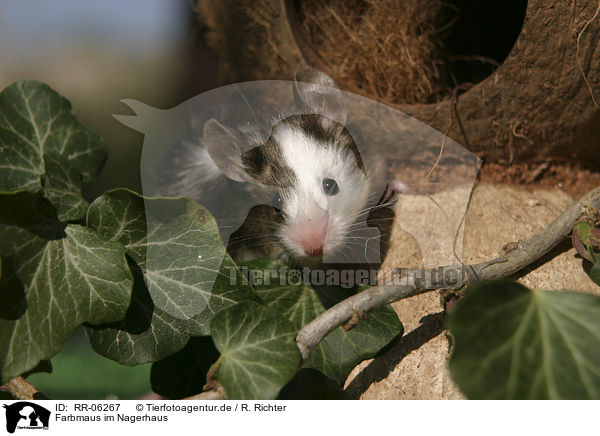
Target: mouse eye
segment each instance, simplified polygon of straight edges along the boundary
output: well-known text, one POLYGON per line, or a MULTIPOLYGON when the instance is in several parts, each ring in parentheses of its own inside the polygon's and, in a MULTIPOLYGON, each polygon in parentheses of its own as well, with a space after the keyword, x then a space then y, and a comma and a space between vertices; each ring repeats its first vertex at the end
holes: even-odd
POLYGON ((281 214, 282 211, 283 201, 281 196, 280 193, 277 193, 273 198, 271 202, 272 207, 276 209, 277 212, 281 214))
POLYGON ((332 179, 326 177, 323 181, 323 187, 325 194, 331 196, 336 195, 339 191, 339 187, 336 181, 332 179))

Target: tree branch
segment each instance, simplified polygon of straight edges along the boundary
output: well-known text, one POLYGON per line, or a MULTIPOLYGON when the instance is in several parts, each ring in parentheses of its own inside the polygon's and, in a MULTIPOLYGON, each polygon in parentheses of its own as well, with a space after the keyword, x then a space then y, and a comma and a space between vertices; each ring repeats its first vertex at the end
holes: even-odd
POLYGON ((3 391, 4 390, 10 393, 15 399, 22 400, 47 399, 45 395, 38 391, 38 389, 24 378, 19 376, 9 380, 6 384, 1 387, 3 391))
POLYGON ((185 400, 226 400, 227 396, 225 390, 220 384, 216 389, 207 390, 192 396, 183 399, 185 400))
MULTIPOLYGON (((497 279, 509 276, 534 262, 547 253, 567 236, 577 221, 587 208, 600 209, 600 186, 586 194, 564 211, 558 218, 542 231, 535 235, 511 245, 507 254, 489 261, 472 265, 456 265, 442 268, 441 270, 459 271, 459 275, 455 288, 466 286, 477 282, 497 279)), ((400 284, 384 284, 371 287, 335 305, 306 325, 298 333, 296 342, 305 361, 313 350, 327 334, 347 322, 356 314, 366 313, 393 302, 412 296, 438 289, 419 282, 400 284)), ((440 273, 440 268, 432 270, 419 271, 419 277, 427 277, 440 273)))

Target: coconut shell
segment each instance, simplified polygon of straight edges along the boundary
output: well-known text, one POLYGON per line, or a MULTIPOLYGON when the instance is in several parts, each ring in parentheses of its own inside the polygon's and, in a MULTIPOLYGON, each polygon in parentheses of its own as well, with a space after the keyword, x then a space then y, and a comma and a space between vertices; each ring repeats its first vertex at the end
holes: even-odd
MULTIPOLYGON (((503 163, 544 161, 550 158, 577 160, 600 168, 600 115, 593 96, 600 91, 600 55, 597 35, 600 28, 600 17, 595 16, 598 4, 591 0, 551 2, 544 0, 530 0, 520 35, 505 61, 488 77, 463 93, 455 100, 451 97, 433 104, 396 104, 392 105, 448 135, 488 162, 503 163)), ((299 29, 301 23, 292 0, 258 0, 254 1, 202 0, 197 3, 199 18, 207 28, 207 41, 220 55, 220 84, 251 80, 274 79, 291 79, 294 72, 309 67, 320 68, 342 83, 344 77, 337 77, 330 61, 320 58, 299 29)), ((360 93, 375 99, 382 100, 372 86, 364 86, 360 93)), ((384 82, 375 88, 386 88, 384 82)), ((390 35, 381 34, 384 39, 390 35)))

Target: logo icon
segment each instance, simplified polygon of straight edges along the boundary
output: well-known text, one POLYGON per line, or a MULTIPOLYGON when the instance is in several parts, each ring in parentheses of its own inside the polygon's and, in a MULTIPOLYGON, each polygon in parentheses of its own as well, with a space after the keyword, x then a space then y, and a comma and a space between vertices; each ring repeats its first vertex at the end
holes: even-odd
POLYGON ((14 433, 15 429, 48 429, 49 421, 51 412, 43 407, 34 403, 22 401, 23 402, 17 402, 10 405, 4 405, 6 417, 6 428, 9 433, 14 433))

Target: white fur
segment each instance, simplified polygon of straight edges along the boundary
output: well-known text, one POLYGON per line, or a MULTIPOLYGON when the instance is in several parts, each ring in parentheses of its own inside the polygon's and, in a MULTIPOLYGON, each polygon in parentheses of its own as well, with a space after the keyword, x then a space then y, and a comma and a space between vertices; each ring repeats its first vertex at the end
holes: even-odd
POLYGON ((216 165, 205 147, 194 147, 192 153, 191 161, 195 163, 198 168, 198 173, 202 175, 203 178, 210 180, 222 177, 222 173, 216 165))
POLYGON ((295 225, 301 225, 308 220, 316 219, 324 213, 328 213, 329 220, 324 249, 324 256, 335 252, 343 243, 349 228, 366 206, 370 190, 369 180, 358 166, 353 154, 331 144, 321 144, 301 130, 288 126, 284 126, 275 133, 275 138, 281 146, 284 160, 296 175, 297 181, 292 190, 283 196, 283 211, 287 218, 286 223, 281 230, 281 237, 286 245, 292 249, 299 257, 304 255, 301 246, 289 238, 289 228, 295 225), (339 187, 339 192, 332 196, 326 195, 323 188, 323 182, 325 178, 335 179, 339 187))

